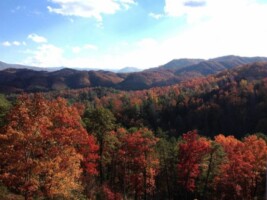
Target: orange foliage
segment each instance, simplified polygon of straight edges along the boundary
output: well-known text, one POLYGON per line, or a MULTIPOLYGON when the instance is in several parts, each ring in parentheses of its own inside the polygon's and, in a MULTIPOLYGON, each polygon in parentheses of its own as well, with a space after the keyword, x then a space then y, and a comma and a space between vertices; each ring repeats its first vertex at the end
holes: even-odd
MULTIPOLYGON (((68 106, 66 100, 59 98, 52 101, 47 100, 42 96, 37 94, 32 97, 25 95, 20 97, 18 103, 10 112, 7 125, 3 134, 0 135, 1 148, 0 146, 1 174, 0 178, 7 187, 19 193, 24 195, 25 199, 30 199, 36 195, 48 198, 53 198, 58 196, 66 198, 70 198, 73 191, 81 191, 82 188, 79 182, 81 171, 80 165, 84 155, 82 150, 86 145, 90 145, 90 152, 86 154, 86 158, 92 158, 97 148, 93 138, 87 134, 80 122, 81 121, 77 108, 68 106)), ((95 165, 92 164, 90 172, 95 173, 95 165)))
POLYGON ((225 153, 226 151, 227 158, 226 162, 221 165, 221 171, 220 175, 216 177, 216 184, 215 184, 217 191, 221 192, 222 197, 225 199, 229 198, 234 199, 253 199, 255 195, 258 186, 263 180, 264 175, 266 170, 267 146, 264 140, 261 139, 254 135, 246 137, 242 142, 231 136, 226 137, 222 135, 215 136, 215 141, 223 146, 225 153))

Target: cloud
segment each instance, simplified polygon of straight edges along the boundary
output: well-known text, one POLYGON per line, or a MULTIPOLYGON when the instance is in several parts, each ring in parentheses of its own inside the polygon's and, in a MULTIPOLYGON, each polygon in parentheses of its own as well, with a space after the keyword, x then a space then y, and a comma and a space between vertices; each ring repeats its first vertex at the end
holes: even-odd
POLYGON ((13 45, 8 41, 4 41, 6 42, 2 42, 2 46, 8 47, 13 45))
POLYGON ((31 51, 30 52, 31 54, 32 55, 27 58, 26 59, 23 63, 24 64, 35 66, 44 67, 56 67, 64 65, 64 60, 63 53, 64 53, 63 49, 51 44, 43 44, 36 49, 37 50, 31 51))
POLYGON ((149 16, 153 18, 158 20, 159 19, 163 17, 164 15, 163 14, 149 13, 149 16))
POLYGON ((45 37, 37 35, 38 34, 33 33, 31 34, 29 34, 27 38, 32 40, 33 41, 37 43, 46 43, 47 41, 47 39, 45 37))
POLYGON ((185 16, 188 23, 193 23, 209 19, 218 18, 216 17, 225 18, 229 17, 229 13, 235 15, 231 15, 231 17, 235 18, 238 12, 242 12, 245 10, 250 10, 253 6, 258 5, 257 0, 233 0, 235 1, 229 0, 165 0, 164 12, 167 16, 174 17, 178 17, 185 16))
POLYGON ((102 21, 102 15, 105 14, 113 14, 122 9, 129 9, 130 5, 136 4, 134 0, 81 0, 50 0, 50 1, 58 6, 59 7, 55 7, 49 6, 46 8, 52 13, 60 14, 66 16, 73 16, 89 18, 93 17, 99 21, 102 21))
POLYGON ((26 46, 26 42, 22 41, 24 42, 14 41, 10 42, 12 41, 5 41, 4 43, 3 41, 1 45, 6 47, 15 46, 19 46, 23 45, 26 46))
MULTIPOLYGON (((146 66, 150 66, 154 63, 163 64, 174 58, 209 58, 233 54, 233 55, 248 56, 267 56, 266 50, 267 42, 266 38, 267 32, 267 26, 264 26, 267 15, 267 4, 258 4, 254 1, 240 0, 236 5, 234 2, 230 4, 229 0, 226 5, 224 1, 220 1, 221 5, 210 5, 208 6, 216 9, 206 11, 209 16, 208 20, 200 20, 189 23, 183 27, 183 31, 178 32, 175 36, 165 38, 150 45, 146 45, 145 51, 142 51, 142 48, 136 50, 136 55, 140 55, 139 60, 145 59, 143 63, 147 62, 146 66), (219 11, 219 7, 221 7, 222 11, 219 11), (233 8, 228 6, 232 4, 233 8)), ((194 14, 189 12, 190 18, 194 14)), ((140 63, 141 67, 145 67, 144 64, 140 63)), ((203 10, 208 8, 199 8, 203 10)))
MULTIPOLYGON (((218 2, 223 0, 206 0, 207 1, 199 0, 192 0, 194 1, 188 0, 165 0, 165 4, 164 9, 165 15, 172 17, 179 17, 186 16, 187 22, 191 23, 193 22, 197 22, 202 19, 211 14, 210 11, 211 9, 215 9, 213 5, 212 1, 218 2)), ((228 1, 230 0, 225 0, 223 1, 228 1)), ((238 1, 240 0, 236 0, 234 1, 238 1)))
POLYGON ((13 13, 24 10, 27 8, 24 6, 18 6, 10 11, 13 13))
POLYGON ((143 48, 141 49, 145 49, 149 47, 156 47, 158 43, 155 39, 151 38, 145 38, 141 40, 136 43, 138 47, 143 48))
POLYGON ((13 41, 13 43, 11 43, 15 46, 20 46, 22 44, 18 41, 13 41))
POLYGON ((96 50, 99 48, 95 45, 91 44, 86 44, 82 47, 85 49, 96 50))
POLYGON ((83 51, 96 50, 98 49, 98 47, 92 44, 86 44, 82 46, 75 46, 70 49, 73 54, 71 57, 67 57, 63 54, 68 50, 51 44, 42 44, 39 46, 34 50, 26 50, 25 53, 30 55, 21 63, 24 64, 33 66, 46 67, 58 67, 62 66, 69 67, 84 67, 93 66, 92 63, 96 63, 98 62, 94 59, 89 57, 87 53, 85 57, 79 54, 83 51))
POLYGON ((79 46, 72 47, 72 52, 75 54, 77 54, 81 52, 82 51, 93 50, 97 50, 98 48, 98 47, 92 44, 86 44, 84 45, 79 47, 79 46))
POLYGON ((73 53, 77 54, 81 52, 81 48, 79 47, 73 47, 72 50, 73 53))
POLYGON ((184 6, 193 7, 201 7, 206 5, 206 2, 204 1, 186 1, 185 3, 184 1, 184 6))

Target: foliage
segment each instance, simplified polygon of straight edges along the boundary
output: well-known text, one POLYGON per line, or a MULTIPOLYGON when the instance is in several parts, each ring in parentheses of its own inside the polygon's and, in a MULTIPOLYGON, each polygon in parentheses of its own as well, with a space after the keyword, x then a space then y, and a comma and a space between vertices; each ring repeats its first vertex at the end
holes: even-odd
POLYGON ((4 95, 0 94, 0 128, 4 126, 5 122, 5 116, 8 112, 11 106, 11 104, 6 98, 4 95))
MULTIPOLYGON (((8 123, 0 137, 1 145, 1 152, 0 156, 1 164, 1 179, 8 188, 17 193, 22 194, 27 200, 37 196, 41 196, 48 198, 62 197, 67 199, 72 197, 74 191, 82 192, 82 187, 79 180, 82 172, 80 165, 83 160, 83 156, 90 157, 90 153, 95 154, 93 151, 86 155, 82 155, 82 149, 89 145, 95 146, 94 142, 80 123, 80 118, 76 109, 68 106, 66 101, 62 99, 57 99, 52 101, 48 101, 38 94, 32 97, 25 95, 20 97, 18 103, 10 112, 8 118, 8 123)), ((89 172, 94 172, 94 169, 90 169, 89 172)), ((96 168, 93 164, 90 168, 96 168)))

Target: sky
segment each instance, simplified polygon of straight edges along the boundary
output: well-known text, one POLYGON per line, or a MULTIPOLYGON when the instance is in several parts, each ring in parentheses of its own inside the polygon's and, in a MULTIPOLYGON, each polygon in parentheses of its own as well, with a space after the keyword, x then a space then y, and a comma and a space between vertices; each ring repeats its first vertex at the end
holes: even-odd
POLYGON ((154 67, 164 64, 173 59, 186 58, 202 58, 207 59, 227 55, 252 56, 267 56, 267 0, 0 0, 0 62, 12 63, 42 67, 58 67, 116 69, 127 67, 136 67, 142 69, 154 67))

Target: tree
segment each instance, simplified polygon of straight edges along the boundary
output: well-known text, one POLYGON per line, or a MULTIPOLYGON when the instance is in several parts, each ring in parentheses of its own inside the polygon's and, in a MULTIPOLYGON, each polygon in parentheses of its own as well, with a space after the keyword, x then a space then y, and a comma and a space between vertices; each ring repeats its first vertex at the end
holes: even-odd
POLYGON ((108 132, 109 132, 115 128, 115 118, 113 114, 107 109, 101 107, 91 110, 87 110, 83 116, 83 120, 86 126, 87 131, 93 134, 97 139, 99 146, 99 163, 100 183, 102 184, 104 180, 104 163, 103 165, 104 159, 104 155, 103 157, 105 145, 105 141, 107 138, 108 132))
POLYGON ((201 173, 200 168, 204 158, 210 151, 211 146, 210 141, 203 137, 199 137, 197 133, 197 131, 190 131, 182 136, 183 141, 178 144, 179 148, 179 156, 177 168, 178 170, 178 180, 181 186, 185 189, 190 192, 194 191, 196 187, 195 183, 197 178, 199 177, 201 173))
POLYGON ((157 156, 159 160, 159 170, 156 179, 157 192, 157 196, 161 199, 174 199, 178 198, 177 195, 177 190, 178 192, 177 185, 177 175, 178 151, 177 140, 174 138, 169 138, 165 137, 160 137, 156 147, 157 152, 157 156))
POLYGON ((152 132, 147 129, 133 129, 129 132, 122 128, 116 130, 108 133, 104 151, 106 161, 105 166, 107 169, 106 174, 107 178, 102 186, 104 191, 108 197, 103 197, 103 199, 120 199, 123 195, 124 199, 130 198, 139 199, 146 199, 153 196, 156 187, 155 183, 155 179, 158 169, 158 161, 155 149, 158 139, 154 136, 152 132))
MULTIPOLYGON (((1 165, 0 178, 9 189, 17 193, 22 194, 26 200, 31 199, 37 196, 42 196, 48 199, 52 199, 56 197, 61 197, 67 199, 72 197, 75 191, 82 192, 82 187, 80 183, 81 168, 80 167, 81 163, 87 155, 83 155, 83 150, 88 144, 89 137, 86 131, 82 126, 80 117, 76 108, 68 106, 66 100, 59 98, 52 101, 47 100, 41 95, 37 94, 32 97, 25 94, 19 98, 18 103, 10 112, 8 118, 8 123, 0 137, 1 146, 0 157, 1 165)), ((90 167, 95 169, 95 166, 90 167)), ((94 154, 97 152, 90 152, 94 154)))
POLYGON ((154 136, 152 132, 147 129, 141 129, 126 135, 122 139, 122 143, 118 153, 119 153, 119 159, 118 163, 120 167, 119 172, 120 172, 119 176, 122 177, 122 181, 123 189, 124 196, 127 195, 134 197, 136 199, 146 199, 154 193, 155 187, 155 177, 157 173, 158 164, 158 160, 155 153, 155 147, 158 140, 154 136))
POLYGON ((198 192, 201 197, 205 199, 211 199, 214 192, 214 187, 213 189, 214 184, 214 180, 217 175, 220 174, 220 167, 223 162, 225 162, 225 154, 223 149, 221 145, 213 141, 211 141, 211 145, 210 150, 206 156, 204 157, 202 166, 201 167, 201 172, 202 172, 197 182, 197 186, 198 192))
POLYGON ((11 103, 6 99, 4 95, 0 94, 0 128, 2 128, 4 126, 5 122, 5 116, 9 110, 11 106, 11 103))
MULTIPOLYGON (((250 200, 254 199, 257 195, 258 190, 260 186, 264 180, 266 169, 267 148, 266 143, 264 140, 254 135, 246 137, 243 141, 241 141, 232 136, 227 136, 219 135, 215 137, 215 141, 223 146, 224 150, 227 155, 227 162, 222 163, 220 167, 221 172, 215 179, 215 186, 218 193, 224 199, 245 199, 250 200)), ((262 196, 265 194, 261 194, 262 196)))

